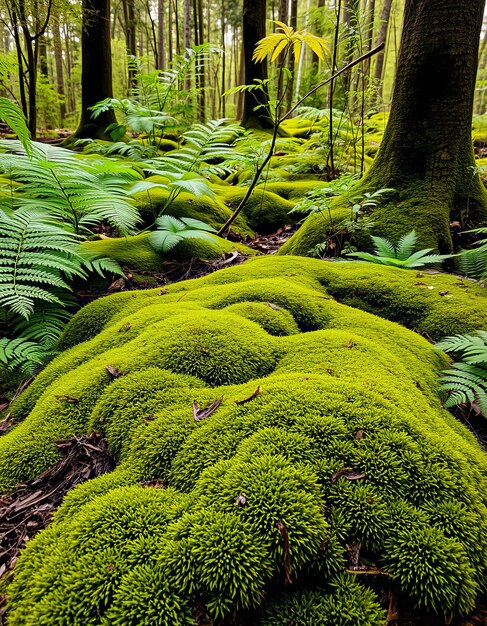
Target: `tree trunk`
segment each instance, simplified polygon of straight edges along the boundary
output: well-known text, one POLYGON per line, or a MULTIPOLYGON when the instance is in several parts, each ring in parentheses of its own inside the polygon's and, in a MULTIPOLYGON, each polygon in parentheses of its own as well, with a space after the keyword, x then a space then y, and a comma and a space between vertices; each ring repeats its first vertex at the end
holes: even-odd
MULTIPOLYGON (((245 84, 255 84, 255 80, 267 80, 267 62, 254 63, 252 59, 255 47, 258 41, 266 36, 266 0, 243 0, 243 53, 245 68, 245 84)), ((273 124, 268 111, 268 94, 266 88, 265 91, 255 90, 251 92, 246 91, 244 95, 242 125, 247 128, 272 128, 273 124), (257 111, 255 107, 261 107, 257 111)))
POLYGON ((164 41, 165 19, 165 15, 164 0, 158 0, 158 56, 157 54, 158 64, 157 69, 165 69, 166 61, 165 56, 164 41))
MULTIPOLYGON (((135 4, 134 0, 123 0, 123 10, 125 26, 125 37, 128 56, 136 57, 137 53, 136 46, 136 27, 135 4)), ((135 72, 132 64, 129 63, 128 72, 128 90, 132 89, 136 85, 135 72)))
POLYGON ((49 71, 48 73, 47 52, 47 39, 43 36, 39 38, 39 70, 41 75, 48 77, 49 71))
POLYGON ((65 91, 62 54, 62 47, 59 23, 58 18, 55 18, 52 25, 53 43, 55 60, 56 74, 57 91, 60 98, 60 123, 63 127, 66 114, 65 91))
MULTIPOLYGON (((197 106, 198 118, 201 123, 205 121, 206 100, 205 97, 205 84, 206 80, 205 73, 205 66, 203 63, 196 76, 196 82, 198 91, 197 98, 197 106)), ((203 0, 197 0, 196 4, 197 6, 197 14, 195 14, 195 22, 197 23, 198 39, 198 45, 204 44, 204 31, 203 8, 203 0)))
POLYGON ((108 125, 117 121, 112 109, 99 115, 96 119, 92 118, 89 108, 104 99, 113 97, 112 84, 112 70, 110 28, 110 0, 83 0, 82 55, 82 104, 81 119, 74 137, 110 140, 110 136, 104 131, 108 125))
MULTIPOLYGON (((226 48, 225 44, 226 26, 225 4, 225 0, 222 0, 221 5, 221 46, 223 51, 222 56, 222 75, 221 73, 222 83, 221 92, 224 93, 226 89, 226 48)), ((224 119, 226 116, 226 98, 220 96, 221 110, 221 115, 224 119)))
POLYGON ((385 187, 396 188, 399 198, 394 205, 380 207, 376 212, 377 231, 395 240, 414 228, 418 232, 421 244, 437 248, 442 252, 450 252, 452 244, 449 227, 450 221, 457 220, 468 227, 487 221, 487 194, 478 176, 471 171, 474 161, 471 134, 471 125, 480 36, 485 0, 406 0, 403 31, 396 80, 389 121, 379 153, 362 185, 371 191, 385 187))
MULTIPOLYGON (((383 8, 381 13, 379 33, 377 41, 377 45, 383 42, 386 43, 391 10, 392 4, 392 0, 384 0, 383 8)), ((378 90, 377 94, 378 100, 382 98, 383 77, 385 54, 385 49, 377 54, 375 64, 374 77, 378 85, 378 90)))
MULTIPOLYGON (((370 50, 373 44, 374 30, 375 14, 375 10, 376 0, 369 0, 366 13, 367 23, 365 38, 365 50, 370 50)), ((369 58, 364 61, 363 68, 364 74, 368 79, 370 76, 371 59, 369 58)))
MULTIPOLYGON (((286 96, 287 109, 291 108, 293 100, 296 65, 300 60, 295 58, 294 47, 290 47, 289 54, 288 67, 290 71, 287 87, 286 96)), ((290 16, 289 25, 295 30, 297 30, 297 8, 298 4, 297 0, 291 0, 290 5, 290 16)), ((304 46, 302 52, 304 54, 304 46)))
MULTIPOLYGON (((358 38, 357 36, 359 5, 359 0, 345 0, 343 7, 343 22, 345 26, 345 54, 344 65, 349 64, 352 60, 357 49, 358 38)), ((348 97, 351 83, 351 72, 345 72, 342 77, 345 105, 348 101, 348 97)))

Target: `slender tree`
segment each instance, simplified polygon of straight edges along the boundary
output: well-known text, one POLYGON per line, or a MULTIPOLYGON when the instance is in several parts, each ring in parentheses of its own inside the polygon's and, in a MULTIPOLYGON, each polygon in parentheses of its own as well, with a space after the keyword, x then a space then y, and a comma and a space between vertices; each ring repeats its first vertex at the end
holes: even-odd
MULTIPOLYGON (((392 5, 392 0, 384 0, 380 20, 379 32, 376 45, 383 42, 386 43, 392 5)), ((382 50, 377 56, 375 62, 374 77, 378 86, 378 98, 382 98, 383 74, 384 70, 385 50, 382 50)))
POLYGON ((92 118, 90 107, 100 101, 113 96, 112 87, 112 69, 110 27, 110 0, 83 0, 82 22, 82 107, 80 123, 74 137, 83 138, 94 138, 111 139, 105 130, 110 123, 116 123, 116 118, 113 110, 109 110, 99 115, 96 119, 92 118))
POLYGON ((63 63, 63 56, 61 36, 60 31, 59 19, 56 15, 52 22, 52 26, 53 44, 55 60, 57 89, 60 100, 60 122, 62 127, 64 124, 64 119, 66 115, 65 90, 63 63))

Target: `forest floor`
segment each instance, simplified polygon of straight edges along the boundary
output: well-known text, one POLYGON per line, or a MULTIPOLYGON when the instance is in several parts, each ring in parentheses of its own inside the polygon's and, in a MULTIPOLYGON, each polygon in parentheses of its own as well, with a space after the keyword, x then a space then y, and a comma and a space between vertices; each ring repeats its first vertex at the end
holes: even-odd
MULTIPOLYGON (((2 541, 0 552, 0 579, 9 576, 24 545, 49 524, 54 513, 69 490, 79 484, 113 470, 115 462, 109 453, 106 440, 98 433, 94 432, 90 436, 76 437, 56 443, 62 458, 55 466, 28 482, 19 486, 14 493, 0 499, 0 534, 2 541)), ((211 261, 194 259, 183 262, 168 262, 163 273, 143 273, 147 278, 146 284, 142 281, 132 282, 130 268, 125 268, 125 278, 117 278, 104 290, 76 290, 76 296, 82 305, 101 297, 120 291, 161 286, 187 279, 199 278, 224 268, 243 263, 248 257, 236 251, 211 261)), ((386 600, 388 607, 387 626, 444 626, 443 622, 432 622, 430 617, 397 605, 397 599, 391 593, 386 600)), ((274 254, 296 230, 297 226, 287 225, 271 234, 257 236, 252 240, 242 242, 262 254, 274 254)), ((471 410, 457 406, 454 416, 472 431, 483 446, 487 448, 487 424, 485 418, 471 410)), ((487 622, 487 606, 481 604, 468 619, 451 621, 449 626, 485 626, 487 622)), ((0 626, 6 625, 6 598, 0 595, 0 626)), ((13 424, 9 422, 8 415, 0 423, 0 434, 7 431, 13 424)), ((0 410, 8 409, 8 401, 0 399, 0 410)), ((161 488, 161 484, 152 482, 144 485, 149 488, 161 488)))

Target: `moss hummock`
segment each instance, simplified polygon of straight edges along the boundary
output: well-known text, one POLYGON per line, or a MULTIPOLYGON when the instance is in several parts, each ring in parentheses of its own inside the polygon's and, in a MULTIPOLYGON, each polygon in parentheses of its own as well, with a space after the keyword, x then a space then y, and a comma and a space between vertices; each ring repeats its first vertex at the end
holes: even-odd
MULTIPOLYGON (((411 282, 406 271, 354 263, 328 263, 298 257, 266 257, 160 290, 117 294, 90 304, 73 318, 62 341, 66 348, 12 405, 13 418, 22 422, 0 439, 0 479, 3 492, 43 471, 57 460, 56 440, 94 430, 102 431, 117 462, 116 470, 75 488, 66 496, 51 525, 28 543, 15 568, 8 592, 9 626, 67 625, 100 626, 194 626, 198 623, 276 626, 293 622, 298 626, 380 626, 386 618, 381 602, 390 588, 402 601, 434 615, 470 612, 485 587, 487 572, 487 456, 470 433, 443 409, 438 394, 438 375, 448 360, 423 338, 400 325, 335 301, 331 293, 366 307, 365 289, 376 281, 384 313, 406 318, 414 294, 417 298, 416 322, 431 330, 455 311, 452 301, 411 282), (217 398, 222 402, 209 416, 194 420, 194 403, 206 410, 217 398), (373 577, 357 574, 356 563, 380 572, 373 577), (115 381, 106 370, 107 364, 120 371, 115 381)), ((487 317, 483 295, 450 284, 450 292, 463 307, 457 333, 487 317)), ((447 279, 429 275, 416 281, 437 280, 435 288, 447 279)))
POLYGON ((105 238, 82 243, 83 248, 100 256, 105 256, 118 261, 121 265, 136 271, 158 272, 163 270, 164 262, 168 260, 182 261, 194 258, 205 260, 210 260, 218 258, 224 254, 235 250, 250 256, 255 255, 256 251, 247 246, 214 236, 215 242, 199 239, 188 239, 182 241, 169 251, 165 253, 157 253, 149 243, 149 233, 139 235, 116 238, 105 238))

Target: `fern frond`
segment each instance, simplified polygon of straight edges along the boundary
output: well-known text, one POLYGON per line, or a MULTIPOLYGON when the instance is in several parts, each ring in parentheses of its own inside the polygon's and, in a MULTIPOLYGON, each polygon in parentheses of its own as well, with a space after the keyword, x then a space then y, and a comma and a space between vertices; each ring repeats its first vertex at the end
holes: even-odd
POLYGON ((398 259, 403 260, 408 259, 411 255, 415 247, 417 240, 417 236, 414 230, 404 235, 400 238, 396 247, 396 255, 398 259))
POLYGON ((0 96, 0 118, 7 123, 17 136, 24 149, 26 154, 30 157, 32 153, 31 137, 29 132, 24 114, 18 106, 6 98, 0 96))

